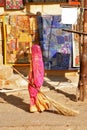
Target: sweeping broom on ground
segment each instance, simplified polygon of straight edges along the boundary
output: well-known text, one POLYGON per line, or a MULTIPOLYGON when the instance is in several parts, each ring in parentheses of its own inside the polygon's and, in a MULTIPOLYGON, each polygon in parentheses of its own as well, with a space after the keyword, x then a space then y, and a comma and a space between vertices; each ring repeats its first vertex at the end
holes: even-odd
POLYGON ((74 116, 78 114, 79 114, 79 112, 70 108, 67 107, 57 102, 49 97, 45 95, 41 92, 39 93, 44 96, 45 98, 46 96, 46 98, 50 103, 57 111, 57 113, 67 116, 74 116))
MULTIPOLYGON (((37 104, 39 108, 39 105, 38 105, 40 101, 42 103, 43 101, 43 105, 46 106, 44 107, 48 109, 49 107, 49 103, 56 109, 57 113, 62 115, 69 116, 77 116, 75 115, 79 114, 79 112, 70 108, 63 105, 57 102, 46 95, 41 91, 39 90, 37 97, 38 95, 37 99, 38 97, 38 101, 37 104), (45 103, 45 104, 44 105, 44 103, 45 103)), ((13 70, 14 70, 24 79, 28 81, 18 70, 13 67, 12 66, 13 70)), ((33 86, 31 87, 37 88, 35 86, 31 84, 33 86)))

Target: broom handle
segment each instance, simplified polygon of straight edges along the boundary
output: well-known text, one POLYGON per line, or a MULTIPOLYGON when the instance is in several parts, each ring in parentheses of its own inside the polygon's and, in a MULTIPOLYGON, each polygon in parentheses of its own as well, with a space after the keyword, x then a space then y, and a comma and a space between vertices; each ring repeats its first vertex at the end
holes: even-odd
MULTIPOLYGON (((50 100, 44 93, 37 89, 34 84, 33 84, 28 80, 23 76, 25 75, 23 75, 16 69, 12 66, 13 70, 15 70, 15 72, 17 72, 22 78, 28 82, 29 82, 30 86, 31 84, 33 88, 34 87, 37 91, 38 90, 38 92, 42 93, 44 97, 45 96, 48 100, 50 100)), ((51 102, 52 101, 50 101, 50 102, 51 102)))
POLYGON ((16 72, 24 79, 28 82, 28 81, 17 69, 12 66, 13 70, 15 70, 15 72, 16 72))
POLYGON ((29 80, 24 77, 24 75, 23 75, 16 69, 12 66, 13 70, 15 70, 15 72, 17 72, 22 78, 28 82, 29 82, 30 86, 31 84, 32 86, 33 87, 39 91, 41 90, 38 90, 35 86, 35 84, 32 84, 29 80))

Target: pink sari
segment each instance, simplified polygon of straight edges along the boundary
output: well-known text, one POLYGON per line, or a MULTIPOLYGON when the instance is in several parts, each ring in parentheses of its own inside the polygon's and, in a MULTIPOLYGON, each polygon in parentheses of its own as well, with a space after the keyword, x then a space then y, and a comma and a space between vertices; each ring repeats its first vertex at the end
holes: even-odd
POLYGON ((43 63, 42 54, 40 47, 40 46, 35 44, 35 45, 32 46, 32 70, 29 75, 29 80, 30 84, 29 82, 28 87, 30 98, 30 107, 33 106, 37 105, 36 104, 37 97, 38 91, 38 89, 39 91, 43 83, 44 77, 44 67, 43 63), (32 86, 31 84, 32 82, 32 86), (34 88, 33 86, 34 84, 34 88))

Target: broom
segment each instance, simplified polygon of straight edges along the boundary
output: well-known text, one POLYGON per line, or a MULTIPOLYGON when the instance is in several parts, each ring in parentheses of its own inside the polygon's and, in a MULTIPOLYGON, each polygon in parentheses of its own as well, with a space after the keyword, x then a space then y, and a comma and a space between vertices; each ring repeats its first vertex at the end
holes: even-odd
MULTIPOLYGON (((46 95, 42 92, 43 91, 38 90, 40 96, 41 96, 47 100, 48 100, 48 101, 57 111, 57 113, 65 116, 74 116, 78 114, 79 114, 79 112, 70 108, 63 105, 57 102, 46 95)), ((28 81, 18 70, 13 67, 12 66, 13 70, 14 70, 24 79, 28 81)), ((33 85, 31 84, 33 83, 28 82, 33 86, 31 87, 35 87, 33 88, 38 89, 33 85)))
POLYGON ((74 116, 78 114, 79 114, 79 112, 70 108, 63 105, 57 102, 46 95, 40 91, 40 94, 44 96, 50 103, 57 111, 57 113, 62 115, 69 116, 74 116))

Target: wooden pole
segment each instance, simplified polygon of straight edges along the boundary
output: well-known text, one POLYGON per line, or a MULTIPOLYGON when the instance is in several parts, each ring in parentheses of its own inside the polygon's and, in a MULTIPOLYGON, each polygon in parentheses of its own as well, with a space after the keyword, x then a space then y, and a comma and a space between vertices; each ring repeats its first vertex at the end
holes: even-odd
POLYGON ((79 34, 80 38, 79 40, 80 48, 79 47, 80 55, 80 66, 79 81, 78 85, 79 95, 79 100, 84 101, 86 93, 87 78, 87 0, 83 0, 81 1, 80 14, 80 22, 79 31, 73 30, 69 30, 63 29, 63 31, 66 31, 79 34))
MULTIPOLYGON (((84 35, 83 38, 82 50, 81 54, 81 58, 79 59, 81 59, 80 64, 80 73, 79 86, 78 87, 80 91, 79 100, 84 101, 86 93, 87 78, 87 35, 84 35)), ((86 33, 87 33, 87 7, 86 9, 87 5, 87 0, 82 0, 81 2, 81 6, 82 6, 84 10, 83 15, 83 32, 86 33)))

